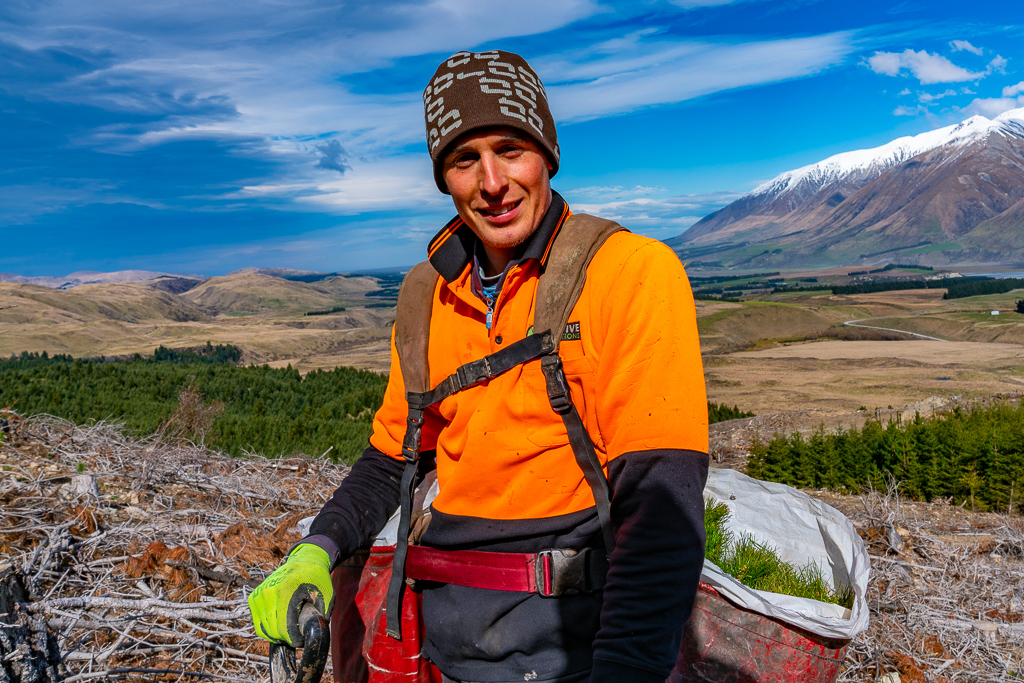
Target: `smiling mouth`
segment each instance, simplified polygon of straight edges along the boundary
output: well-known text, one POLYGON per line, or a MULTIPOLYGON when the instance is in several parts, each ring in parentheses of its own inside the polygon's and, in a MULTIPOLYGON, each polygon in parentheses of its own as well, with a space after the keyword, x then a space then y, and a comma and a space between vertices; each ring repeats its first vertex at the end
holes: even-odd
POLYGON ((502 216, 510 212, 516 208, 522 203, 522 198, 513 203, 492 209, 478 209, 477 211, 485 216, 496 217, 502 216))

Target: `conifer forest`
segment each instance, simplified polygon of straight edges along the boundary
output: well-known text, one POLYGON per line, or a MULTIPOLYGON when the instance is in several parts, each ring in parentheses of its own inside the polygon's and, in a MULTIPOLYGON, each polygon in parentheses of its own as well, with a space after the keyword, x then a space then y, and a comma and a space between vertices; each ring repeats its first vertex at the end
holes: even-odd
MULTIPOLYGON (((241 353, 234 345, 209 345, 191 350, 157 348, 152 358, 106 359, 76 359, 69 356, 31 353, 0 360, 0 407, 9 407, 24 415, 46 413, 82 424, 103 420, 121 423, 135 436, 165 433, 203 443, 232 456, 248 453, 274 457, 303 453, 309 455, 328 454, 333 460, 350 464, 362 453, 372 430, 372 417, 382 401, 388 378, 377 373, 345 367, 311 371, 302 376, 296 369, 238 365, 241 353)), ((734 407, 708 402, 710 423, 753 415, 734 407)))

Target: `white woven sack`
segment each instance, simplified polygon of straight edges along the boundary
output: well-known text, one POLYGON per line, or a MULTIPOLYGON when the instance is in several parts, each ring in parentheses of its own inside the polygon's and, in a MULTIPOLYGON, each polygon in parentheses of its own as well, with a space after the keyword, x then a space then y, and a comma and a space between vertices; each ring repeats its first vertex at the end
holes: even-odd
POLYGON ((785 485, 757 480, 730 469, 710 469, 704 495, 728 506, 731 513, 727 526, 737 539, 742 534, 749 535, 755 542, 774 548, 781 559, 796 566, 816 563, 833 585, 850 585, 855 593, 852 609, 811 599, 801 598, 747 588, 706 559, 701 579, 735 604, 827 638, 849 639, 867 629, 869 617, 866 594, 870 570, 870 561, 862 540, 851 523, 842 513, 796 489, 785 485))

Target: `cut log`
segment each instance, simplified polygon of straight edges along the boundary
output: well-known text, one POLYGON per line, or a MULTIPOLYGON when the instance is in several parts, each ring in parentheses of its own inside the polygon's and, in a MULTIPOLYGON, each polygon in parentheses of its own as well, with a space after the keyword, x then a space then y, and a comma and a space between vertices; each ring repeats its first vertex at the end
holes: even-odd
POLYGON ((0 683, 58 683, 67 674, 62 665, 56 638, 48 629, 44 618, 35 616, 21 609, 18 605, 29 601, 29 594, 19 573, 12 564, 0 564, 0 683))

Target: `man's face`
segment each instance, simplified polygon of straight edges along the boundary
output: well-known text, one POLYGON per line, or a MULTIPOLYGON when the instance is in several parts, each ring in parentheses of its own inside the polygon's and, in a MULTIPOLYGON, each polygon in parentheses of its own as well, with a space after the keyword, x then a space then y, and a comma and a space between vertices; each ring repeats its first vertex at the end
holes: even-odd
POLYGON ((490 251, 510 251, 522 243, 535 231, 550 205, 551 197, 549 174, 552 167, 541 147, 528 136, 512 128, 496 127, 473 131, 458 139, 444 158, 442 173, 459 215, 490 251))

